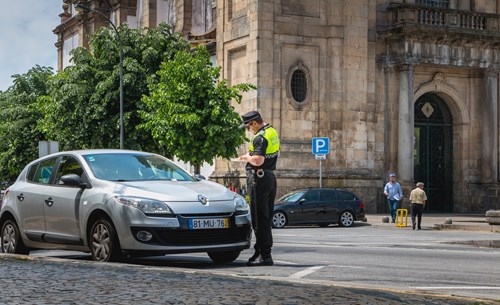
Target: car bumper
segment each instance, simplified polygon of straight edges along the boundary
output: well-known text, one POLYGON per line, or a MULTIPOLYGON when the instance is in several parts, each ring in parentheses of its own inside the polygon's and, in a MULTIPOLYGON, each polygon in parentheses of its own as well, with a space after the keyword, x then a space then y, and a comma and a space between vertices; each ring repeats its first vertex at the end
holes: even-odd
POLYGON ((175 217, 148 217, 144 215, 135 215, 131 218, 136 220, 132 222, 122 221, 115 225, 119 239, 121 249, 134 255, 162 254, 177 253, 200 252, 234 251, 246 249, 250 247, 252 231, 250 213, 240 215, 229 214, 225 215, 208 215, 198 216, 194 215, 184 216, 178 215, 175 217), (188 220, 201 217, 209 218, 227 218, 228 224, 228 228, 212 229, 191 229, 188 220), (147 241, 141 240, 138 236, 146 233, 151 234, 151 238, 147 241))

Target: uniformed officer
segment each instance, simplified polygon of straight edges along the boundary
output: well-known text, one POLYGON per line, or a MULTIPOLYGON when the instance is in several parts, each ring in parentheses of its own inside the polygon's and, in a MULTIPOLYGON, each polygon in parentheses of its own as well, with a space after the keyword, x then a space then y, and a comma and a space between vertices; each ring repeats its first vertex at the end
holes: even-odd
POLYGON ((274 264, 271 255, 271 250, 273 243, 271 227, 271 223, 274 210, 274 203, 277 187, 276 178, 272 170, 275 170, 280 148, 280 143, 277 131, 270 125, 264 122, 259 112, 255 111, 251 111, 242 115, 243 124, 239 128, 244 127, 255 135, 251 142, 248 153, 239 157, 239 160, 247 162, 246 166, 247 174, 247 189, 249 193, 251 205, 252 225, 255 233, 256 241, 254 246, 255 252, 253 256, 248 260, 247 266, 260 266, 258 265, 270 266, 274 264))

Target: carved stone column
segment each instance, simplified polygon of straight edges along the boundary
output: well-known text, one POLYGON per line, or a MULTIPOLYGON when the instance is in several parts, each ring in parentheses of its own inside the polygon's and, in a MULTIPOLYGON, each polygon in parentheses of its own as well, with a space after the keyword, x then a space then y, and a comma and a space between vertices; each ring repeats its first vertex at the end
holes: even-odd
POLYGON ((411 65, 406 65, 401 67, 399 74, 400 78, 399 89, 398 139, 398 175, 400 180, 409 181, 413 181, 413 168, 414 164, 413 160, 414 140, 414 127, 413 78, 413 73, 414 67, 411 65))
POLYGON ((482 179, 484 183, 492 183, 497 181, 498 167, 498 70, 494 69, 485 70, 486 94, 483 106, 482 117, 482 179))

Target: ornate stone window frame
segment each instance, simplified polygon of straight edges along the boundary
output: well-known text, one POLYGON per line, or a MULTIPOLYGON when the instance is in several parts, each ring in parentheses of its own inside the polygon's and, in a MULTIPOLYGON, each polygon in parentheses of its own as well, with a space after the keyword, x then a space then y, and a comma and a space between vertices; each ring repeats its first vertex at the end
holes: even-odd
POLYGON ((312 87, 310 71, 301 61, 299 61, 289 69, 286 79, 286 90, 287 96, 292 106, 298 109, 300 109, 310 103, 312 87), (297 101, 294 97, 292 91, 292 78, 294 74, 298 70, 303 72, 305 76, 306 84, 306 88, 305 97, 303 101, 297 101))

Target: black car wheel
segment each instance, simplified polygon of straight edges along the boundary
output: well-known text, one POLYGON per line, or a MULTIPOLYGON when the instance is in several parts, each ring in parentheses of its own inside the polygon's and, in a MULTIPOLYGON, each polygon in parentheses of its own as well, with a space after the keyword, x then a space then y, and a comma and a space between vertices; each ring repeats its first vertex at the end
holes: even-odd
POLYGON ((287 219, 286 215, 282 212, 278 211, 273 214, 272 222, 272 226, 275 228, 283 228, 287 223, 287 219))
POLYGON ((216 252, 209 252, 207 253, 214 263, 228 263, 232 262, 238 258, 241 252, 241 251, 237 250, 239 251, 216 252))
POLYGON ((118 260, 121 254, 121 250, 119 244, 116 232, 114 226, 106 219, 98 219, 93 225, 91 230, 90 241, 90 249, 93 261, 99 261, 106 262, 111 261, 118 260))
POLYGON ((351 227, 354 222, 354 215, 349 211, 344 211, 340 216, 339 221, 339 225, 343 227, 351 227))
POLYGON ((11 220, 6 220, 2 227, 1 234, 1 249, 3 253, 19 254, 23 254, 27 255, 30 251, 24 244, 21 237, 19 229, 16 223, 11 220))

